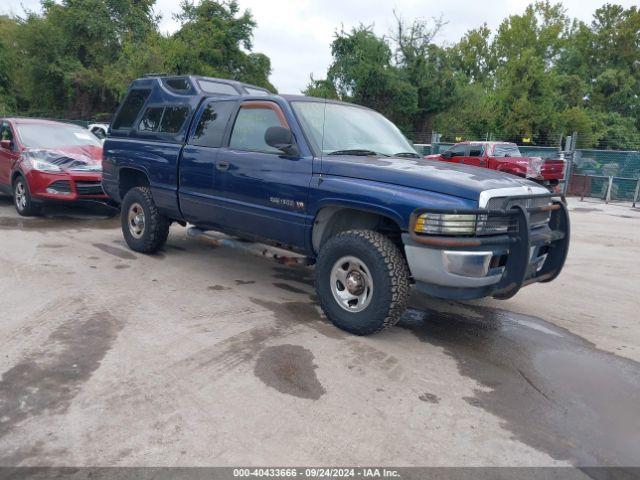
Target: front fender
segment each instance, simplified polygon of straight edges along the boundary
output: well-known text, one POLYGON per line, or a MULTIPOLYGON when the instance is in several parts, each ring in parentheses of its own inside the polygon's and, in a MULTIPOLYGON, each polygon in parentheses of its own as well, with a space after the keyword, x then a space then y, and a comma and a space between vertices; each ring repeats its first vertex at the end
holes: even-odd
POLYGON ((315 218, 321 210, 331 207, 338 208, 345 208, 362 211, 383 216, 389 218, 399 225, 401 229, 406 230, 408 227, 408 219, 407 221, 396 211, 386 206, 364 201, 360 201, 352 199, 333 197, 327 197, 318 202, 316 210, 314 213, 315 218))

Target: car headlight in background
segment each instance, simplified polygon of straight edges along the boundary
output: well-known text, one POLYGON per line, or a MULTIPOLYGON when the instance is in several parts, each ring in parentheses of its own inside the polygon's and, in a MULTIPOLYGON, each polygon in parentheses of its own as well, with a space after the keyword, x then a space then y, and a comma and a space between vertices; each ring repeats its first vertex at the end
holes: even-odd
POLYGON ((63 170, 51 160, 55 159, 49 152, 43 151, 27 151, 23 153, 24 160, 35 170, 43 172, 53 173, 57 173, 63 170))
POLYGON ((419 234, 438 235, 486 235, 508 233, 512 222, 509 216, 499 216, 483 214, 458 214, 436 213, 425 213, 418 216, 414 225, 414 231, 419 234))
POLYGON ((63 171, 58 166, 52 163, 39 159, 30 159, 29 161, 32 168, 39 171, 53 173, 63 171))

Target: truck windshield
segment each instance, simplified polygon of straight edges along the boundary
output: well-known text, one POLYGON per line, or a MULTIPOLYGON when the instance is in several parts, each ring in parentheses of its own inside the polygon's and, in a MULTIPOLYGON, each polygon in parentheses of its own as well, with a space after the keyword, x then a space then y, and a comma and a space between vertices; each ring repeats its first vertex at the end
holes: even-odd
POLYGON ((404 156, 414 155, 418 156, 413 147, 394 124, 375 111, 355 106, 331 103, 300 101, 293 101, 292 105, 309 139, 314 145, 316 151, 321 152, 323 156, 334 153, 360 155, 371 153, 389 156, 400 154, 404 156))
POLYGON ((36 123, 25 123, 16 125, 19 136, 22 142, 25 147, 38 149, 45 148, 64 147, 87 146, 101 146, 99 140, 88 130, 75 125, 36 123))
POLYGON ((494 146, 493 157, 520 157, 522 156, 517 145, 515 144, 497 144, 494 146))

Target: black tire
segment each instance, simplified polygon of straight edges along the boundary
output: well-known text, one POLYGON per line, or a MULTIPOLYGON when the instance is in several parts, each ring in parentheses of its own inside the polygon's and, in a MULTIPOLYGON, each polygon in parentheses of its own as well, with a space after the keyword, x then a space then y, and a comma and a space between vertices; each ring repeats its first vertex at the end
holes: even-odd
POLYGON ((40 214, 40 209, 38 206, 34 205, 27 180, 22 175, 18 175, 15 179, 12 186, 13 190, 13 202, 18 214, 25 217, 36 216, 40 214))
POLYGON ((123 235, 128 246, 133 250, 142 253, 156 253, 166 242, 168 237, 171 221, 159 212, 156 206, 149 188, 145 187, 137 187, 128 191, 123 200, 121 211, 121 223, 123 235), (134 206, 142 210, 143 216, 143 221, 141 231, 134 233, 134 229, 140 225, 130 226, 129 214, 134 206))
POLYGON ((316 289, 322 309, 331 322, 345 331, 358 335, 369 335, 383 330, 396 324, 406 309, 410 291, 409 271, 405 260, 397 246, 382 234, 368 230, 353 230, 340 233, 326 242, 320 250, 316 265, 316 289), (334 288, 340 289, 341 282, 338 280, 336 288, 332 281, 332 271, 344 257, 354 258, 364 264, 372 280, 370 302, 360 311, 350 311, 341 305, 334 295, 334 288))

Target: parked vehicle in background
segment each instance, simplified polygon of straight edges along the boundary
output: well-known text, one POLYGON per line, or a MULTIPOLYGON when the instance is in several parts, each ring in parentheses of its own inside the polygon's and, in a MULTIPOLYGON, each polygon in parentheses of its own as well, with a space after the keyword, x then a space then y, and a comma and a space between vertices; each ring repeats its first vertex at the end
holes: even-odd
POLYGON ((109 125, 102 123, 95 123, 87 125, 87 129, 91 131, 99 140, 103 140, 107 137, 109 125))
POLYGON ((565 161, 561 159, 543 159, 539 157, 527 157, 522 155, 517 145, 513 143, 503 142, 460 142, 441 153, 425 156, 430 160, 437 160, 481 167, 508 173, 532 180, 554 191, 558 188, 559 183, 564 177, 565 161))
POLYGON ((102 146, 98 139, 84 128, 72 124, 29 118, 6 118, 0 120, 0 192, 13 196, 16 209, 20 215, 27 216, 38 214, 41 206, 47 203, 69 203, 87 200, 107 201, 108 197, 104 193, 101 186, 102 173, 102 146))
POLYGON ((553 281, 562 269, 569 245, 569 220, 566 207, 546 189, 525 179, 494 171, 422 159, 396 127, 376 111, 350 104, 301 96, 272 95, 241 83, 198 77, 148 77, 134 81, 113 120, 105 145, 103 184, 106 192, 122 206, 122 231, 128 246, 137 252, 150 253, 159 250, 167 240, 171 222, 190 223, 203 230, 215 230, 276 245, 305 254, 315 266, 316 289, 322 309, 334 325, 358 335, 371 334, 397 323, 407 305, 411 285, 430 295, 449 299, 465 299, 485 297, 510 298, 525 284, 553 281))

